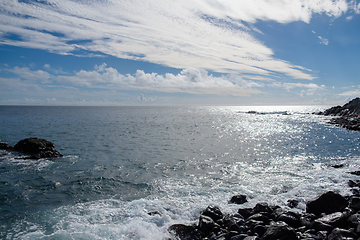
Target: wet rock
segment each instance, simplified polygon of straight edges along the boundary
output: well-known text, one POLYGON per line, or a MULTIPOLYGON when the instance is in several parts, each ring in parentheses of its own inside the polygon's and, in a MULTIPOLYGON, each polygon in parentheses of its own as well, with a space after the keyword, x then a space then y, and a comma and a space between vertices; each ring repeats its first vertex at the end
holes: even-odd
POLYGON ((358 196, 352 196, 350 199, 349 204, 349 208, 353 209, 355 211, 359 211, 360 209, 360 197, 358 196))
POLYGON ((194 240, 201 239, 201 236, 195 226, 191 226, 182 224, 173 224, 175 225, 171 225, 168 229, 169 232, 173 234, 181 240, 194 240))
POLYGON ((285 223, 283 222, 273 222, 264 234, 262 238, 264 240, 272 240, 276 239, 279 240, 297 240, 297 236, 296 233, 293 228, 292 228, 285 223))
POLYGON ((248 221, 252 220, 259 221, 266 223, 269 223, 269 217, 267 215, 269 214, 265 213, 257 213, 253 215, 252 215, 245 220, 248 221))
POLYGON ((243 240, 247 237, 250 237, 246 234, 240 234, 236 235, 230 238, 230 240, 243 240))
POLYGON ((306 212, 316 214, 314 215, 319 215, 322 213, 328 214, 336 212, 340 212, 344 210, 348 203, 346 199, 344 197, 337 193, 330 191, 323 194, 315 200, 307 202, 306 207, 306 212))
POLYGON ((348 182, 348 186, 352 188, 356 187, 360 187, 360 181, 358 180, 349 180, 348 182))
POLYGON ((206 210, 202 212, 202 215, 207 216, 214 220, 215 221, 219 220, 219 219, 223 218, 223 214, 220 209, 220 208, 214 205, 210 205, 205 209, 206 210))
POLYGON ((246 195, 236 195, 232 197, 230 201, 230 203, 241 204, 245 203, 247 202, 246 195))
POLYGON ((253 209, 252 212, 252 214, 260 213, 261 212, 265 212, 271 214, 273 210, 269 207, 268 203, 264 202, 260 203, 257 203, 253 209))
POLYGON ((151 211, 147 213, 148 215, 153 216, 157 215, 162 216, 162 214, 158 211, 151 211))
POLYGON ((334 164, 336 165, 332 165, 331 167, 336 168, 340 168, 344 167, 344 164, 334 164))
POLYGON ((0 142, 0 150, 14 150, 14 146, 13 146, 9 144, 0 142))
POLYGON ((206 234, 209 234, 215 227, 219 227, 219 225, 214 222, 213 219, 208 216, 202 215, 201 214, 199 221, 199 229, 206 234))
POLYGON ((355 175, 360 176, 360 171, 353 171, 349 173, 355 175))
POLYGON ((218 207, 211 205, 206 208, 202 213, 199 218, 198 224, 194 226, 176 225, 169 228, 174 234, 179 233, 178 239, 183 240, 193 239, 210 240, 255 240, 259 239, 264 240, 293 240, 297 239, 302 240, 311 240, 359 239, 357 234, 360 234, 360 211, 357 210, 360 197, 356 196, 351 196, 345 197, 333 192, 326 192, 314 200, 308 202, 306 212, 302 212, 288 211, 278 206, 271 206, 264 202, 256 204, 254 208, 246 208, 237 210, 240 213, 230 214, 223 214, 218 207))
POLYGON ((61 155, 55 148, 53 143, 43 139, 33 138, 28 138, 20 141, 14 146, 14 150, 27 154, 29 154, 31 159, 50 158, 62 157, 62 153, 61 155))
POLYGON ((278 221, 282 221, 286 223, 290 226, 296 228, 300 227, 302 225, 300 219, 300 217, 297 213, 293 212, 292 212, 288 211, 290 212, 285 212, 279 215, 276 219, 278 221))
POLYGON ((353 240, 358 239, 358 236, 353 232, 345 229, 335 228, 328 237, 328 240, 343 240, 341 239, 348 240, 353 240))
POLYGON ((334 227, 346 227, 347 223, 347 220, 349 216, 349 214, 340 212, 336 212, 328 215, 326 215, 316 220, 317 221, 321 222, 334 227))
POLYGON ((238 213, 244 217, 246 220, 250 215, 251 217, 252 209, 253 208, 244 208, 242 209, 238 209, 238 213))
POLYGON ((299 202, 298 200, 288 200, 287 202, 289 203, 287 204, 290 208, 294 208, 298 206, 299 202))
POLYGON ((311 225, 314 230, 319 231, 329 231, 329 232, 333 230, 335 228, 332 225, 316 220, 311 224, 313 225, 311 225))
POLYGON ((357 227, 360 223, 360 214, 357 213, 357 214, 350 215, 347 221, 350 226, 353 227, 357 227))

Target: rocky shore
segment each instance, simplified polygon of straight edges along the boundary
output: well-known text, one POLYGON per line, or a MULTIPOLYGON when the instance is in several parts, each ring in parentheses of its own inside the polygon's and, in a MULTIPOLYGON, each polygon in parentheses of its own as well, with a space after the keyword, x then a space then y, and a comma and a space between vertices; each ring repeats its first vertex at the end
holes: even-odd
POLYGON ((360 131, 360 98, 355 98, 348 103, 342 106, 335 106, 328 109, 323 112, 316 113, 319 115, 331 116, 335 116, 337 117, 331 119, 330 122, 331 124, 335 124, 341 127, 343 127, 347 129, 352 130, 360 131))
MULTIPOLYGON (((239 208, 237 212, 228 214, 222 213, 217 206, 211 205, 201 212, 199 218, 198 222, 192 225, 176 224, 170 226, 168 230, 176 239, 185 240, 306 240, 338 240, 342 239, 351 240, 360 239, 360 181, 354 181, 350 180, 348 184, 352 189, 353 196, 343 196, 337 193, 330 191, 326 192, 315 199, 307 202, 305 212, 292 211, 286 210, 278 206, 272 206, 265 202, 258 203, 252 208, 239 208)), ((230 202, 234 204, 241 204, 246 202, 246 196, 243 195, 233 196, 230 202)), ((297 206, 297 200, 288 200, 288 207, 293 208, 297 206)), ((358 171, 352 174, 358 175, 358 171)))
POLYGON ((44 139, 32 138, 29 138, 21 140, 14 146, 13 146, 9 144, 0 142, 0 149, 4 150, 13 151, 19 152, 27 155, 27 156, 23 158, 31 159, 50 158, 55 158, 64 156, 61 153, 56 150, 53 143, 44 139))

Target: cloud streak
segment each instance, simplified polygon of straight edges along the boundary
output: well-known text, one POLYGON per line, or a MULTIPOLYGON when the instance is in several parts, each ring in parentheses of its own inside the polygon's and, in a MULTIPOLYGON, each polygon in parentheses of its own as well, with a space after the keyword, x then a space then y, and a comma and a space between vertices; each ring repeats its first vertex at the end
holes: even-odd
MULTIPOLYGON (((313 14, 326 14, 333 17, 339 17, 350 8, 348 3, 344 0, 297 0, 267 1, 263 0, 251 1, 243 0, 239 1, 221 0, 185 0, 181 1, 169 0, 147 1, 126 0, 122 1, 109 0, 105 1, 87 1, 77 2, 68 0, 34 1, 30 0, 26 1, 3 0, 0 4, 0 44, 41 49, 60 54, 70 54, 77 55, 87 51, 93 54, 107 54, 120 58, 147 61, 180 69, 194 68, 207 69, 212 71, 226 73, 257 74, 270 77, 273 73, 284 74, 292 78, 312 80, 314 77, 309 70, 280 59, 276 59, 272 50, 254 37, 254 32, 259 30, 245 26, 244 22, 253 23, 259 20, 269 20, 285 23, 296 21, 309 22, 313 14)), ((353 10, 359 7, 352 6, 353 10)))

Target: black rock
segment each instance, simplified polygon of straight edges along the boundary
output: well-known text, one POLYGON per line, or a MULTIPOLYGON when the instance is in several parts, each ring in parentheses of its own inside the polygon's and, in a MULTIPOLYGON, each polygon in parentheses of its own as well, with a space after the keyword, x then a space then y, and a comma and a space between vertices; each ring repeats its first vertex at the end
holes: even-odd
POLYGON ((330 225, 334 227, 338 227, 343 228, 341 227, 346 227, 347 223, 347 220, 350 214, 340 212, 336 212, 328 215, 326 215, 316 220, 317 221, 330 225))
POLYGON ((202 215, 207 216, 214 220, 215 221, 219 220, 219 219, 223 218, 223 214, 219 208, 220 207, 218 207, 214 205, 210 205, 205 209, 206 210, 202 212, 202 215))
POLYGON ((173 234, 181 240, 194 240, 201 239, 201 235, 196 228, 197 227, 181 224, 173 224, 175 225, 171 225, 168 229, 169 232, 173 234))
POLYGON ((358 180, 349 180, 348 182, 348 186, 352 188, 356 187, 360 187, 360 181, 358 180))
POLYGON ((268 203, 264 202, 260 203, 257 203, 253 209, 252 212, 252 214, 260 213, 261 212, 265 212, 271 214, 273 212, 271 208, 269 207, 268 203))
POLYGON ((349 240, 353 240, 358 239, 358 237, 354 232, 344 229, 335 228, 328 237, 328 240, 340 240, 344 239, 349 240))
POLYGON ((353 209, 355 211, 359 211, 360 209, 360 197, 358 196, 352 196, 350 199, 349 204, 349 208, 353 209))
POLYGON ((360 115, 360 98, 355 98, 348 103, 342 106, 335 106, 328 109, 323 112, 317 113, 321 115, 332 116, 356 116, 360 115))
POLYGON ((162 216, 162 214, 158 211, 154 210, 156 211, 151 211, 147 213, 148 215, 153 216, 157 215, 162 216))
POLYGON ((246 234, 239 234, 237 235, 236 235, 230 238, 230 240, 243 240, 247 237, 249 236, 246 234))
POLYGON ((298 206, 299 202, 298 200, 288 200, 287 202, 289 203, 287 204, 290 208, 294 208, 298 206))
POLYGON ((300 219, 300 215, 296 213, 292 212, 288 211, 290 212, 285 212, 279 215, 276 220, 278 221, 282 221, 286 223, 290 226, 296 228, 300 227, 302 225, 300 219))
POLYGON ((241 204, 245 203, 247 202, 246 195, 236 195, 232 197, 230 201, 230 203, 241 204))
POLYGON ((253 208, 245 208, 241 209, 238 209, 238 213, 244 217, 245 219, 249 217, 250 215, 251 217, 252 209, 253 208))
POLYGON ((264 222, 264 223, 268 223, 269 221, 269 217, 267 215, 269 214, 264 213, 266 214, 262 213, 257 213, 253 215, 252 215, 245 220, 247 221, 252 220, 264 222))
POLYGON ((360 214, 357 213, 357 214, 350 215, 348 219, 349 220, 347 220, 351 227, 357 227, 360 223, 360 214))
POLYGON ((360 171, 354 171, 349 173, 355 175, 360 176, 360 171))
POLYGON ((29 138, 19 141, 14 147, 14 149, 19 152, 20 152, 31 155, 30 156, 29 158, 35 159, 46 158, 50 157, 53 158, 58 157, 62 157, 62 153, 61 155, 55 148, 53 143, 43 139, 33 138, 29 138))
POLYGON ((199 219, 199 229, 206 234, 209 234, 214 228, 218 226, 213 220, 213 219, 208 216, 201 215, 199 219))
POLYGON ((0 149, 3 150, 14 150, 14 146, 10 145, 9 144, 0 142, 0 149))
POLYGON ((331 167, 336 168, 340 168, 344 167, 344 164, 334 164, 336 165, 332 165, 331 167))
POLYGON ((330 123, 335 124, 341 127, 348 128, 346 129, 360 131, 360 98, 355 98, 348 103, 343 106, 336 106, 328 109, 323 112, 318 113, 319 115, 334 116, 339 116, 330 120, 330 123))
POLYGON ((262 237, 263 240, 275 240, 273 239, 282 240, 297 240, 297 236, 296 233, 293 228, 289 227, 286 223, 282 222, 273 222, 266 231, 262 237))
POLYGON ((320 215, 322 213, 328 214, 336 212, 340 212, 343 211, 348 204, 347 200, 342 196, 340 194, 330 191, 328 192, 323 194, 315 200, 307 202, 306 207, 306 212, 308 213, 312 213, 316 215, 320 215))

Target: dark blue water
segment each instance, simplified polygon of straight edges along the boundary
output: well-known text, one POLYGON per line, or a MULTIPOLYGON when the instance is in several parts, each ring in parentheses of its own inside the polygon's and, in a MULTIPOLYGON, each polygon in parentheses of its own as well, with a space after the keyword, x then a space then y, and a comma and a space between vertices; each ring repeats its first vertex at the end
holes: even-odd
POLYGON ((11 144, 28 137, 44 138, 54 143, 56 148, 63 154, 64 158, 31 160, 19 158, 18 154, 0 151, 0 238, 14 239, 165 239, 169 236, 166 230, 173 223, 190 223, 197 218, 199 211, 211 203, 217 204, 224 211, 232 211, 238 207, 227 203, 232 195, 241 193, 248 196, 250 206, 258 201, 264 200, 281 205, 286 205, 287 200, 296 198, 300 201, 299 210, 304 208, 306 200, 315 196, 326 189, 331 189, 348 195, 347 180, 355 178, 347 172, 359 169, 360 133, 346 130, 327 124, 327 117, 308 114, 322 107, 28 107, 0 106, 0 140, 11 144), (161 215, 149 216, 147 212, 157 210, 161 215), (334 169, 331 164, 344 164, 344 168, 334 169), (248 114, 249 109, 265 114, 248 114))

